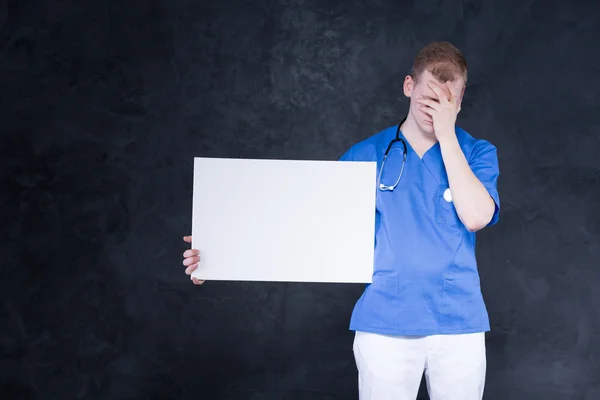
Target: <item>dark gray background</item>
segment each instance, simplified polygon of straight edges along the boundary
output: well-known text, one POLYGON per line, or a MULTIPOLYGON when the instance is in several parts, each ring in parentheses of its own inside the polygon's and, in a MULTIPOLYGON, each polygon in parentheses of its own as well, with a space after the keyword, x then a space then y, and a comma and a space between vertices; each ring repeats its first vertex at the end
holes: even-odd
POLYGON ((1 211, 0 398, 10 399, 355 399, 357 383, 348 320, 363 285, 210 282, 200 288, 192 285, 182 268, 183 235, 190 233, 193 156, 336 160, 349 146, 400 120, 408 107, 400 86, 416 52, 430 40, 450 40, 463 50, 470 64, 470 77, 459 125, 498 146, 502 208, 500 224, 478 235, 478 254, 483 289, 493 327, 488 336, 488 375, 485 399, 597 399, 600 388, 600 213, 600 131, 598 126, 600 9, 598 1, 211 1, 158 0, 116 1, 3 1, 0 48, 1 211))

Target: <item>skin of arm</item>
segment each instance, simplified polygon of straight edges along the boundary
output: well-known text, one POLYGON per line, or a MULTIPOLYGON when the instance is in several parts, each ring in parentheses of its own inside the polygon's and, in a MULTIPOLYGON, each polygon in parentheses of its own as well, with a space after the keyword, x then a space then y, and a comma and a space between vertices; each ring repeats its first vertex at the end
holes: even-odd
POLYGON ((472 171, 459 145, 456 135, 452 131, 452 135, 447 134, 440 142, 441 151, 448 178, 453 201, 459 218, 470 232, 475 232, 483 228, 488 225, 492 218, 495 210, 495 205, 494 201, 484 186, 475 175, 472 171))
POLYGON ((471 232, 475 232, 487 226, 492 219, 495 209, 495 203, 484 186, 472 171, 462 151, 455 133, 455 123, 460 107, 447 82, 446 93, 436 82, 429 82, 428 85, 437 97, 437 101, 429 99, 418 99, 422 110, 432 116, 435 134, 440 145, 443 160, 447 174, 452 197, 458 216, 467 229, 471 232))

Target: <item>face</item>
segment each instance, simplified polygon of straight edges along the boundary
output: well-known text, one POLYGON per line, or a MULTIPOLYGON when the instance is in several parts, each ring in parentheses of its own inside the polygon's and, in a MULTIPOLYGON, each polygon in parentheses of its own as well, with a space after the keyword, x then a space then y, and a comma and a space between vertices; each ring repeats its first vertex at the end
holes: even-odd
POLYGON ((421 106, 415 101, 419 99, 427 99, 439 102, 435 92, 429 87, 428 82, 433 81, 438 85, 449 99, 451 94, 455 101, 459 106, 462 100, 464 94, 465 84, 463 77, 447 83, 437 80, 429 71, 425 70, 421 74, 416 83, 410 75, 406 77, 404 83, 404 94, 411 99, 409 112, 416 123, 423 132, 429 133, 433 133, 433 125, 431 117, 420 109, 421 106))

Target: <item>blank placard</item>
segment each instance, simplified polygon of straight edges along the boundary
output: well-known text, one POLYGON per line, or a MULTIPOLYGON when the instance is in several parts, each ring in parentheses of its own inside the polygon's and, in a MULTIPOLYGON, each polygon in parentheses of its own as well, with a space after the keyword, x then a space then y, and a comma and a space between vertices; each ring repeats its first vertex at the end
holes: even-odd
POLYGON ((201 261, 192 276, 202 280, 354 283, 371 283, 373 270, 376 186, 376 163, 372 162, 194 158, 194 171, 192 223, 193 248, 200 250, 201 261))

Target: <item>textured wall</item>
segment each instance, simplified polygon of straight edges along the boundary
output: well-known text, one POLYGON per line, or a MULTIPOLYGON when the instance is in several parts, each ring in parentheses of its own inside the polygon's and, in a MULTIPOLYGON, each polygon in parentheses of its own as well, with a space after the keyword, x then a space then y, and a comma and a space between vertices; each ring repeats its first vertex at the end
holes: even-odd
POLYGON ((356 399, 356 375, 347 320, 363 285, 338 285, 210 282, 200 288, 191 284, 181 267, 182 236, 190 232, 193 156, 313 159, 335 159, 353 143, 399 121, 408 106, 400 87, 416 51, 430 40, 450 40, 462 49, 470 62, 470 79, 459 123, 474 135, 491 141, 498 147, 501 169, 499 188, 503 204, 500 224, 479 234, 478 251, 483 288, 493 327, 488 336, 488 373, 486 399, 597 399, 600 388, 600 212, 600 130, 598 126, 600 7, 598 1, 295 1, 187 0, 70 1, 3 0, 1 4, 0 59, 0 234, 0 398, 10 399, 356 399))

